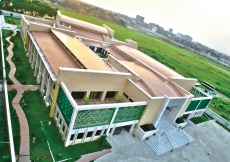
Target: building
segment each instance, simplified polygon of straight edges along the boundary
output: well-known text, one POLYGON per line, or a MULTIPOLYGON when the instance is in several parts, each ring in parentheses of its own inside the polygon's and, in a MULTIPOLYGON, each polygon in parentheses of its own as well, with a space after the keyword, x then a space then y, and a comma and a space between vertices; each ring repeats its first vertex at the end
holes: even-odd
MULTIPOLYGON (((41 84, 41 91, 47 106, 50 106, 50 115, 55 121, 66 146, 98 139, 104 134, 109 137, 119 134, 124 127, 131 134, 135 135, 142 140, 148 138, 153 135, 141 130, 141 127, 149 124, 155 127, 155 132, 157 136, 168 132, 162 126, 162 121, 166 123, 174 129, 183 128, 186 122, 180 123, 176 122, 178 118, 183 117, 189 118, 202 115, 212 98, 195 86, 198 80, 184 77, 162 64, 139 51, 135 41, 128 39, 124 42, 117 40, 113 38, 114 31, 106 25, 99 26, 75 19, 62 15, 58 11, 56 21, 51 21, 34 17, 22 15, 20 32, 24 42, 28 58, 34 71, 34 75, 37 79, 37 83, 41 84)), ((180 138, 176 136, 173 138, 180 138)))
POLYGON ((141 15, 137 15, 136 18, 137 25, 141 25, 140 26, 144 23, 144 17, 140 16, 141 15))

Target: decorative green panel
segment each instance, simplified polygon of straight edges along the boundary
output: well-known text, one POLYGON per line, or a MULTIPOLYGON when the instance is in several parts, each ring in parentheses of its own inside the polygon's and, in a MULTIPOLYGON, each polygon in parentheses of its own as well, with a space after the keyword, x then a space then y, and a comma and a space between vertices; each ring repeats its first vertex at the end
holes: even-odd
POLYGON ((57 101, 57 103, 64 117, 67 124, 71 123, 70 122, 73 110, 73 108, 70 102, 66 96, 66 95, 61 87, 60 87, 58 96, 57 101))
POLYGON ((119 109, 115 118, 114 123, 124 122, 129 121, 135 120, 139 120, 144 110, 145 106, 144 104, 143 106, 139 106, 123 107, 119 108, 119 109))
POLYGON ((206 99, 208 100, 202 100, 200 104, 197 109, 205 109, 208 105, 210 101, 210 99, 206 99))
POLYGON ((200 101, 201 100, 194 100, 196 101, 191 101, 186 111, 186 112, 195 110, 200 101))
POLYGON ((106 109, 100 109, 82 110, 78 111, 77 116, 75 121, 74 126, 75 129, 80 128, 90 127, 94 126, 105 125, 110 123, 112 119, 113 115, 115 111, 115 108, 108 108, 106 109))

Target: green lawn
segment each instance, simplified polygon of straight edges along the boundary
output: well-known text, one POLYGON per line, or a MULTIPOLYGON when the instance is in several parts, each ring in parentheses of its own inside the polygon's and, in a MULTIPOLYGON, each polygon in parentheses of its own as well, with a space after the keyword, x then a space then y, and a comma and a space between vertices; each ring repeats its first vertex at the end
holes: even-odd
POLYGON ((19 32, 17 32, 17 33, 13 38, 12 36, 11 40, 14 44, 14 46, 13 50, 14 54, 12 60, 17 68, 16 69, 15 78, 22 84, 36 84, 36 81, 34 75, 33 77, 34 72, 32 69, 28 60, 28 57, 26 57, 26 53, 24 48, 22 39, 19 32))
POLYGON ((208 119, 203 113, 203 115, 199 117, 195 117, 191 119, 190 119, 193 123, 197 124, 208 121, 208 119))
POLYGON ((4 16, 5 20, 6 23, 16 25, 19 27, 20 23, 20 19, 12 17, 6 16, 4 16))
MULTIPOLYGON (((7 37, 11 35, 12 31, 8 30, 2 29, 2 34, 4 53, 4 57, 5 59, 8 55, 7 47, 9 46, 9 42, 5 40, 7 37)), ((10 67, 8 61, 5 60, 5 64, 6 76, 7 84, 12 84, 11 78, 10 80, 8 76, 10 69, 10 67)), ((2 60, 0 63, 0 66, 2 66, 2 60)), ((2 75, 0 77, 1 78, 4 76, 2 75)))
POLYGON ((223 66, 194 53, 172 45, 157 38, 148 35, 142 34, 133 30, 125 28, 124 27, 109 23, 102 20, 84 15, 61 9, 60 8, 61 13, 68 16, 89 22, 99 25, 105 24, 112 28, 115 32, 115 38, 123 41, 127 38, 132 39, 137 42, 138 42, 139 50, 145 53, 151 57, 161 62, 186 77, 193 78, 197 78, 201 82, 205 80, 214 85, 218 91, 230 97, 230 93, 228 89, 229 87, 230 69, 223 66))
POLYGON ((230 102, 222 98, 214 98, 210 104, 209 103, 209 108, 215 112, 222 117, 230 122, 230 102))
POLYGON ((9 143, 1 143, 3 142, 7 142, 9 141, 8 134, 7 122, 6 113, 6 109, 5 104, 1 105, 0 106, 0 112, 1 116, 0 121, 0 151, 1 149, 0 154, 0 161, 3 162, 8 162, 10 159, 10 150, 9 143))
MULTIPOLYGON (((46 107, 41 95, 39 91, 26 91, 23 95, 23 97, 20 102, 26 115, 29 124, 30 136, 30 152, 31 160, 38 160, 39 158, 43 161, 52 161, 47 142, 48 139, 55 161, 61 160, 69 158, 73 158, 78 159, 82 155, 89 153, 95 152, 101 150, 101 148, 98 141, 87 143, 80 144, 72 146, 65 147, 55 123, 49 116, 49 108, 46 107), (35 137, 35 143, 32 142, 33 137, 35 137), (51 121, 51 126, 48 125, 48 121, 51 121), (56 157, 59 154, 61 154, 61 158, 56 157), (24 107, 22 103, 22 102, 24 102, 24 107), (49 159, 45 159, 46 156, 49 159), (42 126, 41 124, 42 121, 42 126), (43 124, 43 129, 42 127, 43 124)), ((74 160, 69 160, 72 161, 74 160)))
POLYGON ((10 108, 11 116, 12 132, 13 132, 14 142, 15 154, 18 155, 19 155, 20 143, 20 126, 18 117, 16 113, 16 110, 13 108, 12 103, 13 98, 16 96, 17 91, 15 90, 10 90, 12 91, 8 91, 9 104, 10 108))

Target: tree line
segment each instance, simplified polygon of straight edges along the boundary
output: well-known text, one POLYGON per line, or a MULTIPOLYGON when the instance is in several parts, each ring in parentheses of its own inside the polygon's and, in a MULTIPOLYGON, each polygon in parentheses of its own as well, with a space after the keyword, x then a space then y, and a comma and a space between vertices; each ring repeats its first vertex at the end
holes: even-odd
POLYGON ((48 4, 44 2, 37 0, 2 0, 0 3, 0 8, 4 10, 6 10, 23 14, 38 17, 43 17, 53 19, 55 19, 58 8, 51 6, 48 4))

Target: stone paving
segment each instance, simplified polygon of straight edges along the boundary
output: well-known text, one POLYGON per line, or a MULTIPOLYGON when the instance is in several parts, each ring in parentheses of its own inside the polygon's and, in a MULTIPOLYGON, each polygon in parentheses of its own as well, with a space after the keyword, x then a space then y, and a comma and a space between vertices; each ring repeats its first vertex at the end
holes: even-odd
MULTIPOLYGON (((21 85, 19 81, 14 77, 15 71, 16 73, 16 68, 14 64, 11 60, 13 54, 12 50, 13 44, 14 43, 10 42, 10 37, 7 37, 6 39, 10 44, 10 45, 7 49, 9 53, 9 54, 6 59, 9 63, 11 68, 9 73, 9 77, 12 81, 15 84, 11 85, 8 85, 8 90, 15 89, 17 90, 17 93, 12 102, 12 104, 16 111, 17 115, 19 119, 20 127, 20 133, 21 139, 19 155, 19 162, 28 162, 30 161, 29 140, 29 129, 27 120, 24 112, 20 106, 19 102, 22 96, 22 94, 24 91, 29 89, 34 90, 38 89, 38 87, 36 84, 35 86, 31 85, 21 85)), ((15 30, 14 32, 14 36, 16 34, 15 30)))
MULTIPOLYGON (((189 133, 195 140, 195 141, 191 143, 180 148, 176 149, 172 152, 168 152, 164 154, 157 156, 147 145, 144 141, 141 141, 135 137, 129 135, 131 143, 127 141, 126 137, 124 141, 117 141, 118 135, 116 138, 116 135, 109 139, 109 141, 112 146, 112 152, 96 160, 96 162, 230 162, 230 133, 223 128, 219 125, 213 120, 206 125, 202 123, 185 128, 185 131, 189 133), (127 144, 122 144, 124 142, 127 144)), ((122 136, 118 139, 122 140, 122 136)))

